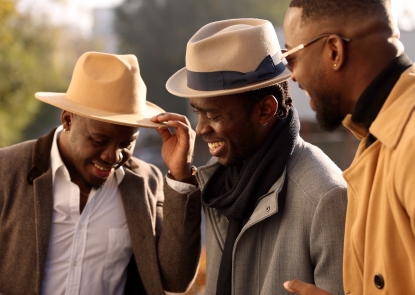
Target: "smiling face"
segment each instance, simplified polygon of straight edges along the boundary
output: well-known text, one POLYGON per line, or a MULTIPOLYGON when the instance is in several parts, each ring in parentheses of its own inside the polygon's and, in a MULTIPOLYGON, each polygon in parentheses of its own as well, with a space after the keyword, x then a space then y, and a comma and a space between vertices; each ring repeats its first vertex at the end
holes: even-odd
POLYGON ((196 127, 196 133, 200 136, 207 142, 211 155, 217 157, 219 162, 223 165, 229 166, 241 163, 253 154, 258 148, 263 140, 263 131, 260 130, 262 125, 255 121, 255 111, 249 114, 237 95, 224 96, 207 98, 191 98, 190 103, 194 110, 198 115, 198 123, 196 127))
POLYGON ((132 155, 139 132, 138 127, 131 127, 107 123, 90 119, 75 115, 66 111, 62 111, 61 120, 64 127, 69 132, 61 132, 58 142, 59 150, 62 158, 71 176, 71 181, 81 186, 92 187, 98 188, 106 181, 111 174, 128 160, 132 155))
MULTIPOLYGON (((328 37, 324 37, 304 48, 290 55, 286 58, 292 73, 292 80, 298 82, 300 88, 306 91, 310 99, 310 106, 316 113, 316 117, 319 124, 324 130, 331 131, 339 127, 346 114, 341 110, 341 93, 336 85, 333 74, 332 68, 334 63, 330 61, 330 58, 326 58, 324 51, 328 37)), ((284 31, 286 38, 286 46, 288 50, 301 44, 306 43, 325 32, 321 25, 311 22, 303 25, 301 18, 302 8, 292 7, 288 9, 284 22, 284 31)))

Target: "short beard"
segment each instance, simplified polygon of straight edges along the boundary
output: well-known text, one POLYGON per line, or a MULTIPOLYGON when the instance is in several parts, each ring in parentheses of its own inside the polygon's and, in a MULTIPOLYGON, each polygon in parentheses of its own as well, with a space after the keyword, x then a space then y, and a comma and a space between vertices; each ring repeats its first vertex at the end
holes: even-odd
POLYGON ((323 103, 316 106, 316 118, 319 125, 321 129, 328 132, 332 132, 339 128, 342 124, 342 122, 345 116, 338 110, 339 109, 332 106, 334 105, 327 105, 323 103))
MULTIPOLYGON (((342 125, 342 122, 345 116, 341 111, 341 104, 340 106, 341 99, 340 95, 336 93, 326 85, 322 84, 315 92, 319 93, 318 98, 319 99, 315 99, 315 104, 316 118, 318 123, 322 130, 332 132, 342 125)), ((315 75, 319 78, 319 81, 327 81, 326 76, 323 72, 320 72, 315 75)))

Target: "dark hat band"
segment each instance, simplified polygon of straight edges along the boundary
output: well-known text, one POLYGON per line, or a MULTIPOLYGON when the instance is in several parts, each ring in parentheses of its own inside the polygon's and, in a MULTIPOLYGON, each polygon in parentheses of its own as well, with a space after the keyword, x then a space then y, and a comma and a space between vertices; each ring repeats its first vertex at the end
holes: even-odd
POLYGON ((187 69, 187 86, 193 90, 206 91, 229 89, 241 87, 254 82, 258 82, 271 79, 282 73, 286 68, 282 61, 275 64, 274 59, 280 61, 277 54, 272 57, 269 55, 264 58, 255 71, 245 73, 234 71, 199 72, 194 72, 187 69))

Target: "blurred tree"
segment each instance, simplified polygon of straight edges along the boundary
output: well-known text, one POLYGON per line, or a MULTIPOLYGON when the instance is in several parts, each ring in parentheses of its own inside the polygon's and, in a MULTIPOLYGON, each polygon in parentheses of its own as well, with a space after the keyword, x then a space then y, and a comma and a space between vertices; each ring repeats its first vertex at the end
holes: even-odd
POLYGON ((185 51, 187 42, 198 29, 209 22, 232 18, 251 17, 268 19, 276 25, 281 24, 290 0, 237 0, 211 0, 207 1, 187 0, 125 0, 116 10, 116 20, 115 27, 120 39, 120 53, 132 53, 138 56, 141 72, 148 89, 148 99, 169 111, 182 113, 186 113, 187 100, 174 97, 165 90, 165 83, 172 74, 184 66, 185 62, 185 51))
POLYGON ((21 14, 16 11, 16 2, 9 0, 0 0, 0 124, 0 148, 20 141, 23 137, 25 129, 31 122, 40 107, 40 102, 34 98, 34 92, 47 88, 62 89, 62 78, 57 74, 58 70, 55 59, 55 52, 56 42, 59 38, 59 29, 49 26, 44 22, 35 22, 29 14, 21 14))

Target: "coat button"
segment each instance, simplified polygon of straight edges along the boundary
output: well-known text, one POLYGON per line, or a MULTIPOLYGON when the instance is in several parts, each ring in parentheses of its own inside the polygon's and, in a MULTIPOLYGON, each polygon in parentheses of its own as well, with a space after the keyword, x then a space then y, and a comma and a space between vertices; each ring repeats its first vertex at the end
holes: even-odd
POLYGON ((374 282, 376 287, 379 289, 383 289, 384 285, 384 279, 382 275, 380 274, 376 274, 374 278, 374 282))

